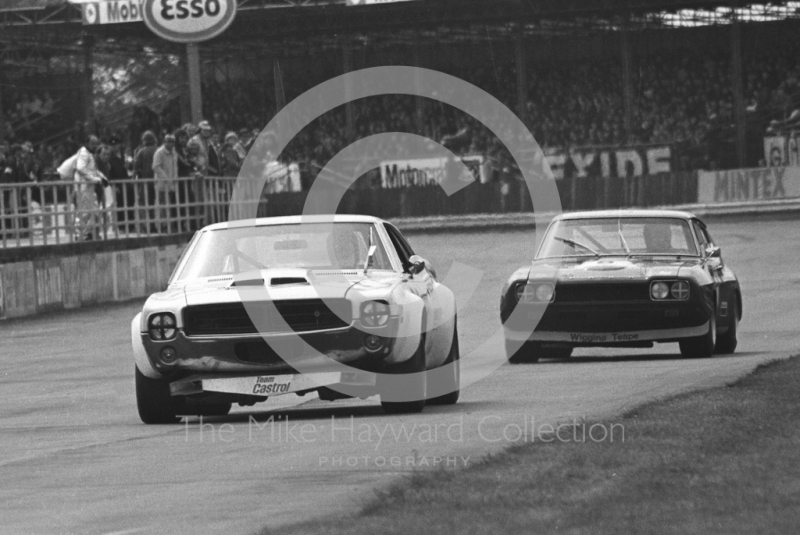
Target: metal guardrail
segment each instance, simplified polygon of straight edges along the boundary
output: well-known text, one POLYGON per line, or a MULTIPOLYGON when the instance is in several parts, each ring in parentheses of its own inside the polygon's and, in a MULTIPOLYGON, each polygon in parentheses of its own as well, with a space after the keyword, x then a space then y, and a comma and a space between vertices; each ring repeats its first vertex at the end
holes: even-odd
POLYGON ((61 181, 19 184, 0 184, 0 248, 7 248, 75 243, 80 241, 146 237, 191 232, 208 224, 227 220, 232 192, 236 178, 219 177, 207 178, 178 178, 170 180, 172 187, 165 189, 165 181, 155 179, 119 180, 110 182, 107 188, 91 183, 61 181))

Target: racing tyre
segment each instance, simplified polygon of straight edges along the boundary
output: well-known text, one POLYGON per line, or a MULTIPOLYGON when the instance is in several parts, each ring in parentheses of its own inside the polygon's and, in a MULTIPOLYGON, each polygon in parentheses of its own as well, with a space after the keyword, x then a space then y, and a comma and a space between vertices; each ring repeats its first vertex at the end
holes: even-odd
POLYGON ((708 358, 713 356, 715 350, 716 334, 716 315, 714 314, 710 321, 710 328, 706 334, 696 337, 680 340, 679 344, 681 353, 684 357, 693 358, 708 358))
POLYGON ((514 364, 527 363, 534 363, 538 362, 542 352, 541 344, 529 341, 525 342, 520 345, 516 342, 506 339, 505 344, 506 350, 506 354, 510 363, 514 364))
POLYGON ((204 405, 200 406, 197 411, 197 415, 205 417, 216 416, 225 416, 230 412, 232 405, 231 403, 222 403, 224 404, 204 405))
POLYGON ((730 312, 732 315, 732 322, 727 331, 723 334, 719 335, 716 341, 715 353, 720 354, 730 354, 734 353, 738 343, 737 335, 739 318, 738 313, 738 305, 735 298, 730 312))
POLYGON ((439 375, 433 372, 432 376, 436 378, 437 382, 441 380, 442 388, 449 393, 428 400, 427 404, 440 405, 450 405, 454 404, 458 401, 460 394, 460 356, 457 326, 457 321, 454 327, 454 334, 450 352, 442 367, 440 370, 448 375, 441 374, 445 379, 439 379, 439 375))
POLYGON ((136 366, 135 371, 135 378, 137 407, 140 418, 145 424, 171 424, 180 422, 179 414, 183 409, 182 399, 171 396, 168 381, 161 379, 153 379, 145 377, 136 366))
POLYGON ((382 409, 388 414, 419 413, 424 409, 426 402, 427 376, 426 372, 425 344, 425 335, 423 332, 417 351, 409 360, 397 366, 394 373, 390 375, 386 374, 379 375, 378 391, 380 392, 382 409), (403 399, 403 401, 384 401, 384 397, 392 399, 403 399))

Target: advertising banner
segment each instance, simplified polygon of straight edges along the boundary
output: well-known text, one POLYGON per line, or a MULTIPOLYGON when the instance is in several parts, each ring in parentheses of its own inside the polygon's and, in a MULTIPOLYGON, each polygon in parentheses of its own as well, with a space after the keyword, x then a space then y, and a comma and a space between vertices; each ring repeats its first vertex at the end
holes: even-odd
POLYGON ((90 2, 82 4, 83 24, 85 25, 102 24, 100 25, 143 21, 142 0, 101 0, 96 2, 90 2))
MULTIPOLYGON (((380 167, 381 173, 381 183, 383 188, 393 188, 434 185, 439 183, 444 179, 448 158, 424 158, 419 159, 395 160, 382 162, 380 167)), ((461 157, 461 160, 472 175, 461 177, 465 182, 472 180, 482 183, 488 182, 488 173, 486 167, 486 159, 481 155, 461 157)))
POLYGON ((623 147, 588 147, 571 149, 567 152, 559 149, 550 149, 543 151, 555 178, 561 179, 571 172, 572 176, 583 177, 618 177, 652 175, 671 172, 673 168, 674 149, 670 145, 623 147))
POLYGON ((699 171, 698 176, 698 203, 718 203, 756 201, 800 197, 800 167, 771 167, 760 169, 748 169, 717 171, 699 171))

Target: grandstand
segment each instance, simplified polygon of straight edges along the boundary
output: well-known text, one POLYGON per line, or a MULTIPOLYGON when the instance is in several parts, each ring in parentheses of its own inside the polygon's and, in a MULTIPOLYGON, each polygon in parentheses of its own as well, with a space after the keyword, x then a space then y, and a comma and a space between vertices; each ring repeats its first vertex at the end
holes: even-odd
MULTIPOLYGON (((348 70, 381 65, 415 65, 440 70, 468 80, 495 95, 522 116, 541 145, 549 151, 568 151, 576 148, 668 144, 675 147, 679 169, 753 167, 763 159, 762 138, 770 123, 783 125, 800 106, 800 56, 796 36, 800 2, 745 3, 696 0, 538 0, 532 1, 422 0, 376 5, 348 6, 344 0, 239 0, 240 14, 227 33, 201 46, 203 114, 219 131, 261 128, 285 102, 324 80, 348 70)), ((181 68, 185 48, 156 38, 142 23, 83 26, 79 6, 64 0, 6 0, 0 7, 0 38, 2 130, 9 141, 74 145, 88 130, 108 135, 122 131, 132 147, 145 127, 164 132, 190 120, 188 92, 181 68), (154 79, 146 73, 106 97, 102 110, 97 109, 102 88, 97 71, 102 58, 153 63, 160 56, 173 72, 156 91, 139 91, 154 79), (33 122, 22 117, 26 99, 44 100, 47 88, 54 103, 50 117, 33 122)), ((387 130, 411 131, 451 143, 459 153, 484 152, 495 164, 498 178, 514 166, 483 128, 452 110, 418 99, 396 98, 357 103, 319 120, 288 148, 284 157, 303 163, 305 185, 313 179, 314 171, 355 137, 387 130)))

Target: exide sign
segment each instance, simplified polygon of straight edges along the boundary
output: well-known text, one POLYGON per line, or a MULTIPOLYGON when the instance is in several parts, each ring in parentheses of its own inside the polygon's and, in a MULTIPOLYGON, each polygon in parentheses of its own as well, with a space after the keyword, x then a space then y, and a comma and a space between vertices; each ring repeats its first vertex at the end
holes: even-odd
POLYGON ((236 13, 237 5, 236 0, 144 0, 143 6, 143 15, 146 25, 157 35, 168 40, 182 43, 197 42, 210 39, 222 33, 232 22, 236 13))

